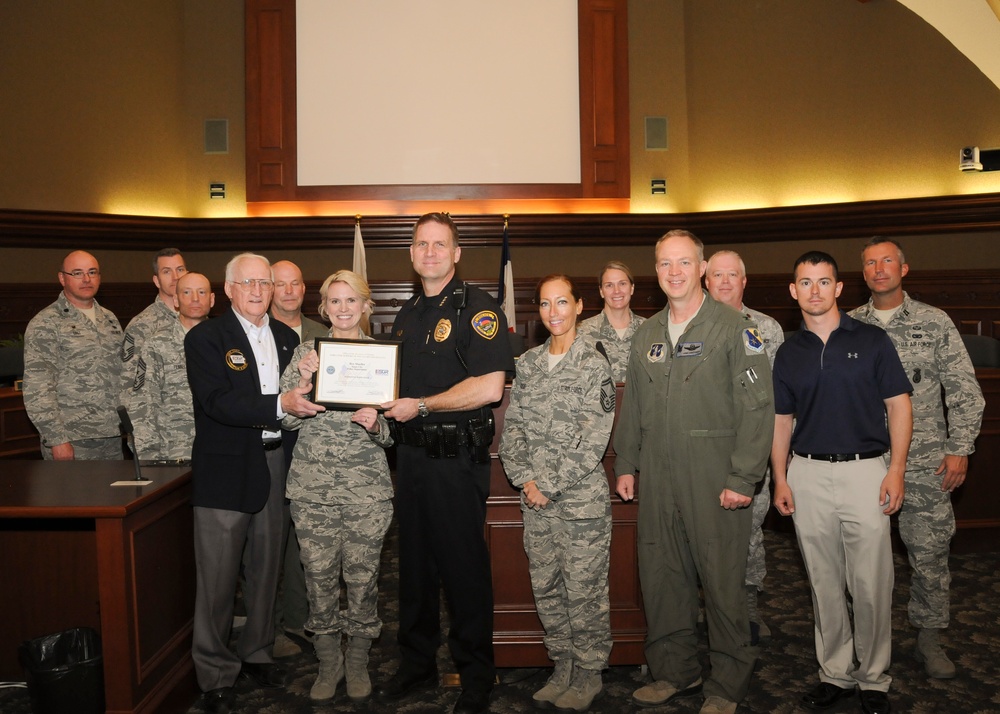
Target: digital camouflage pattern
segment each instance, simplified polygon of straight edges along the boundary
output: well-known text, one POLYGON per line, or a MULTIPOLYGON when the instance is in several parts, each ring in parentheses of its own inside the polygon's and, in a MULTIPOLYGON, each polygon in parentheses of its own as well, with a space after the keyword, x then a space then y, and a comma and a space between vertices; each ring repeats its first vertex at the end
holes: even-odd
POLYGON ((179 320, 175 319, 172 324, 148 337, 144 342, 141 352, 137 358, 130 412, 134 428, 134 439, 139 458, 145 460, 189 460, 195 435, 195 425, 192 396, 188 381, 184 348, 185 331, 179 320))
POLYGON ((905 497, 899 516, 900 534, 906 546, 912 570, 909 609, 910 620, 916 627, 940 629, 948 626, 950 574, 948 561, 951 539, 955 531, 955 521, 949 493, 941 490, 942 475, 934 474, 945 454, 971 455, 980 429, 985 402, 969 356, 960 335, 950 317, 940 309, 912 299, 904 292, 903 303, 886 326, 879 320, 871 300, 849 313, 854 319, 884 328, 896 348, 912 387, 913 434, 908 455, 905 479, 905 497))
POLYGON ((139 379, 141 370, 141 352, 143 344, 150 336, 167 328, 177 321, 177 313, 158 297, 154 302, 133 318, 126 326, 121 344, 120 357, 122 363, 121 372, 122 377, 120 403, 128 408, 131 414, 132 406, 132 398, 135 385, 140 384, 139 379))
MULTIPOLYGON (((758 491, 753 498, 752 507, 752 522, 747 561, 746 584, 762 590, 766 574, 766 562, 762 526, 771 505, 770 470, 768 466, 758 491)), ((744 305, 741 311, 755 322, 763 339, 765 351, 770 365, 773 369, 774 359, 778 349, 784 340, 784 331, 776 320, 758 311, 748 308, 744 305)))
MULTIPOLYGON (((309 616, 305 627, 319 634, 343 633, 372 639, 378 636, 382 625, 377 613, 378 573, 383 540, 393 513, 392 500, 393 492, 385 449, 393 444, 386 419, 379 414, 379 434, 372 435, 350 419, 352 412, 329 410, 310 418, 284 417, 282 428, 299 431, 287 480, 286 495, 291 501, 291 513, 299 543, 309 599, 309 616), (340 612, 340 574, 347 586, 347 611, 340 612)), ((299 379, 298 363, 314 347, 310 342, 299 346, 282 376, 281 392, 297 387, 299 379)))
MULTIPOLYGON (((81 440, 112 439, 120 435, 117 411, 120 388, 120 361, 118 353, 122 338, 121 326, 115 315, 94 301, 95 321, 91 320, 60 293, 58 299, 31 319, 25 333, 24 401, 27 414, 39 432, 45 447, 81 440)), ((117 446, 119 459, 121 449, 119 440, 117 446)))
POLYGON ((600 341, 604 346, 612 367, 613 379, 616 383, 624 381, 627 367, 629 350, 632 336, 645 319, 633 312, 629 326, 626 329, 624 337, 619 337, 615 328, 611 325, 603 311, 598 314, 582 321, 578 327, 578 335, 587 337, 593 341, 600 341))
POLYGON ((531 480, 550 501, 543 509, 533 510, 522 501, 524 539, 536 608, 546 633, 544 641, 552 660, 570 657, 583 669, 604 669, 611 649, 610 606, 608 591, 611 525, 609 484, 602 462, 609 440, 615 413, 615 391, 610 363, 589 340, 578 338, 550 373, 547 360, 550 341, 527 352, 518 360, 499 452, 509 481, 517 487, 531 480))
POLYGON ((309 602, 309 614, 304 627, 318 635, 345 633, 351 636, 375 639, 381 633, 382 622, 377 611, 379 566, 384 537, 392 520, 393 506, 389 500, 366 504, 336 505, 292 500, 290 508, 299 544, 309 602), (347 609, 341 612, 341 575, 346 586, 347 609))

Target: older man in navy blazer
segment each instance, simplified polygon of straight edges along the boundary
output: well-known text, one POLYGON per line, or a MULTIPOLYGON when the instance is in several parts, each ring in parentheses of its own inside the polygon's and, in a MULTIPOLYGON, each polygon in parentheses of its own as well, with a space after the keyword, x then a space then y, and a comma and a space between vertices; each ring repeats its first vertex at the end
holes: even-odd
POLYGON ((206 712, 226 713, 233 707, 233 685, 241 673, 263 687, 284 687, 286 673, 272 661, 274 596, 281 559, 282 513, 286 471, 279 424, 284 415, 311 416, 324 409, 307 400, 308 388, 279 393, 279 378, 300 340, 293 330, 267 316, 274 287, 270 263, 262 256, 246 253, 234 257, 226 267, 225 291, 232 304, 232 310, 192 328, 185 338, 186 367, 193 396, 196 430, 192 453, 194 522, 197 583, 192 653, 199 686, 203 690, 206 712), (228 646, 237 583, 243 550, 247 620, 233 653, 228 646))

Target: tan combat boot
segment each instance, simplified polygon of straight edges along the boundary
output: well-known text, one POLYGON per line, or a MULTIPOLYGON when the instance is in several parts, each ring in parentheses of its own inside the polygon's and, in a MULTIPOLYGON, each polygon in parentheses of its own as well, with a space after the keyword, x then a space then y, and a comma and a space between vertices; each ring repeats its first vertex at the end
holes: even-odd
POLYGON ((734 714, 737 708, 737 703, 725 699, 717 696, 708 696, 705 700, 700 710, 699 714, 734 714))
POLYGON ((657 680, 636 690, 632 696, 632 703, 641 707, 658 707, 674 699, 692 696, 698 694, 702 691, 702 681, 700 677, 684 688, 679 688, 664 680, 657 680))
POLYGON ((594 700, 598 699, 603 694, 602 675, 600 670, 589 670, 578 667, 574 667, 573 675, 567 690, 555 700, 554 705, 559 711, 586 712, 594 700))
POLYGON ((344 657, 341 648, 341 637, 339 633, 332 635, 315 635, 313 644, 319 663, 318 675, 310 691, 310 699, 317 701, 323 701, 331 699, 334 695, 338 684, 344 677, 344 657))
POLYGON ((918 631, 917 646, 915 654, 918 661, 924 664, 926 672, 930 677, 938 679, 947 679, 954 678, 956 674, 955 666, 942 649, 939 642, 939 629, 922 628, 918 631))
POLYGON ((373 641, 369 638, 350 636, 348 640, 348 645, 345 655, 346 688, 348 696, 352 702, 359 703, 366 701, 372 694, 372 686, 367 668, 369 660, 369 652, 373 641))
POLYGON ((536 709, 548 709, 554 707, 556 700, 568 690, 573 673, 573 659, 556 659, 554 670, 543 687, 532 695, 532 701, 536 709))

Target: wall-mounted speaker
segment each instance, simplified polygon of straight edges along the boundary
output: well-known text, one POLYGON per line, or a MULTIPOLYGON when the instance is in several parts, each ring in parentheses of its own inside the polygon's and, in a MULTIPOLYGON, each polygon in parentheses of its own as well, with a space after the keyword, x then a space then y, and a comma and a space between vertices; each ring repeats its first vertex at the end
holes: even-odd
POLYGON ((668 129, 666 117, 645 117, 645 146, 646 150, 666 150, 668 147, 668 129))
POLYGON ((204 132, 204 150, 206 154, 224 154, 228 153, 228 119, 209 119, 205 121, 204 132))

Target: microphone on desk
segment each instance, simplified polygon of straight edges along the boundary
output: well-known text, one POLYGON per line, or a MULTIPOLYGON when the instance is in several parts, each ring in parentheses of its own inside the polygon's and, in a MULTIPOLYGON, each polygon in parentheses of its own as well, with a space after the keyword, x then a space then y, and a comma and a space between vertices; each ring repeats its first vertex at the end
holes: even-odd
POLYGON ((125 406, 119 404, 117 411, 119 417, 121 434, 126 437, 127 443, 133 454, 133 458, 136 481, 144 481, 140 469, 140 465, 137 451, 134 440, 134 433, 133 426, 125 406))

